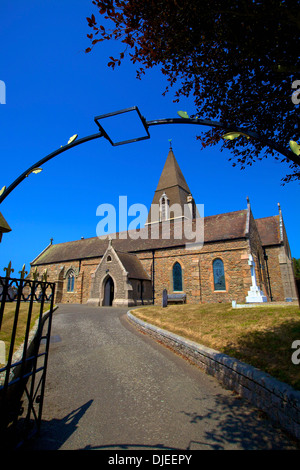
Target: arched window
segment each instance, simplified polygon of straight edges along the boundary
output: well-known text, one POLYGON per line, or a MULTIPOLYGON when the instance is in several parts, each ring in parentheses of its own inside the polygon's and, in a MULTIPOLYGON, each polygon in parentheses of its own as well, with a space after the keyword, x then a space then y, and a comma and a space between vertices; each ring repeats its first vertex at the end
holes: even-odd
POLYGON ((72 270, 68 272, 67 279, 67 290, 68 292, 72 292, 74 291, 75 275, 74 271, 72 270))
POLYGON ((214 286, 214 290, 226 290, 225 282, 225 278, 223 261, 220 259, 215 259, 213 262, 213 266, 214 286))
POLYGON ((160 221, 164 221, 169 219, 169 200, 165 192, 163 194, 160 199, 160 221))
POLYGON ((182 291, 182 270, 181 265, 177 262, 176 262, 173 267, 173 291, 182 291))

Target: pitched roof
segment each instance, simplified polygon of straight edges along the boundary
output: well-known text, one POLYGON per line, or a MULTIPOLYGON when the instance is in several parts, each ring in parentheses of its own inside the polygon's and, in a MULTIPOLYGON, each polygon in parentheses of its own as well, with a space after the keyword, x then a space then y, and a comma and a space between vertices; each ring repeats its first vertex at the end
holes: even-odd
POLYGON ((128 272, 128 278, 134 279, 145 280, 150 280, 149 276, 146 272, 141 262, 138 257, 134 254, 120 252, 116 251, 117 254, 126 271, 128 272))
POLYGON ((273 216, 257 219, 255 220, 261 240, 263 246, 276 245, 281 243, 280 230, 280 224, 279 215, 275 215, 277 216, 273 216))
POLYGON ((5 232, 10 232, 11 230, 10 226, 8 224, 3 216, 1 212, 0 213, 0 232, 4 233, 5 232))
MULTIPOLYGON (((159 205, 160 199, 164 192, 168 196, 170 207, 174 204, 179 204, 183 208, 187 201, 187 197, 191 192, 182 173, 182 172, 174 155, 172 148, 170 148, 166 161, 164 166, 153 198, 148 217, 147 222, 152 222, 157 220, 152 214, 151 208, 153 204, 159 205)), ((184 212, 182 209, 182 215, 184 212)))
MULTIPOLYGON (((148 250, 169 248, 177 246, 184 246, 191 241, 184 233, 184 227, 182 231, 184 235, 179 237, 178 231, 178 225, 170 221, 170 236, 167 238, 163 238, 162 231, 162 227, 169 227, 160 223, 147 226, 139 231, 140 238, 132 238, 136 232, 123 232, 115 234, 111 234, 112 244, 116 251, 124 253, 135 253, 148 250), (158 228, 160 230, 159 234, 153 234, 152 230, 158 228)), ((73 260, 97 258, 102 257, 106 250, 109 242, 106 236, 103 236, 57 244, 52 244, 31 263, 33 265, 46 264, 63 262, 73 260)), ((247 210, 243 210, 206 217, 204 219, 204 243, 225 240, 244 238, 246 229, 247 210)), ((200 219, 193 219, 192 229, 195 231, 200 219)))
POLYGON ((246 236, 247 209, 243 210, 237 211, 205 217, 204 230, 204 238, 205 242, 209 242, 242 238, 246 236))
POLYGON ((186 192, 190 193, 190 190, 183 175, 176 159, 173 152, 172 148, 170 148, 165 164, 163 169, 157 186, 156 191, 163 191, 169 188, 174 186, 178 186, 185 190, 186 192))

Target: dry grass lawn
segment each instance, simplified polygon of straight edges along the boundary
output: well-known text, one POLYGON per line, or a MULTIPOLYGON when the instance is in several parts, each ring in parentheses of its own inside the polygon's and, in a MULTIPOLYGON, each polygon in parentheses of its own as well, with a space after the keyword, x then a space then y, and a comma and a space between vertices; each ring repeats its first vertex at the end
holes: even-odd
POLYGON ((277 306, 279 305, 232 309, 231 304, 203 304, 199 305, 170 305, 166 308, 155 306, 134 309, 133 314, 142 320, 201 344, 229 355, 258 368, 268 373, 274 377, 300 390, 300 365, 293 364, 291 357, 294 351, 292 344, 294 340, 300 340, 300 311, 299 306, 277 306))
MULTIPOLYGON (((6 359, 8 356, 10 344, 13 326, 15 315, 15 311, 16 305, 13 301, 12 303, 6 303, 5 307, 4 312, 0 334, 0 340, 5 341, 6 359)), ((15 343, 14 348, 14 353, 22 343, 24 341, 26 329, 28 313, 29 303, 24 303, 20 305, 20 308, 17 326, 15 343)), ((40 304, 34 302, 33 306, 30 327, 31 329, 38 318, 40 310, 40 304)), ((45 304, 44 309, 45 313, 49 308, 49 304, 45 304)))

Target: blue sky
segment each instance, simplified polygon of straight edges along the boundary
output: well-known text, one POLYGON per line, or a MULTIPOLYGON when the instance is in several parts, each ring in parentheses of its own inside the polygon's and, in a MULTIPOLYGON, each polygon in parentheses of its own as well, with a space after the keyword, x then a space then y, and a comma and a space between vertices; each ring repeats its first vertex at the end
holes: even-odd
MULTIPOLYGON (((114 148, 103 138, 79 146, 64 153, 45 164, 40 175, 31 175, 16 188, 1 205, 0 209, 13 231, 4 235, 0 247, 0 274, 11 260, 16 275, 24 263, 29 270, 29 264, 49 243, 51 237, 57 243, 96 236, 96 229, 99 219, 95 212, 100 204, 112 204, 118 209, 119 196, 127 196, 128 204, 141 203, 149 207, 172 140, 173 151, 197 203, 204 204, 204 215, 212 215, 246 208, 246 197, 249 196, 254 217, 259 218, 277 214, 280 202, 293 256, 300 259, 299 236, 299 185, 294 182, 282 187, 280 181, 287 171, 287 166, 269 158, 243 171, 229 163, 230 153, 219 152, 217 148, 201 150, 201 145, 196 140, 197 126, 164 125, 150 128, 151 139, 114 148)), ((1 0, 0 7, 1 26, 0 31, 0 79, 6 83, 6 104, 0 104, 0 154, 1 158, 0 187, 7 186, 27 168, 68 141, 69 137, 76 133, 81 137, 98 132, 93 117, 136 105, 147 120, 176 117, 178 110, 193 111, 192 101, 185 100, 178 104, 172 103, 172 93, 162 96, 167 81, 158 69, 149 71, 142 81, 137 80, 134 66, 128 61, 114 71, 107 67, 108 57, 119 51, 120 44, 99 43, 89 55, 83 52, 89 44, 86 34, 90 32, 85 18, 95 11, 91 0, 14 0, 1 0)))

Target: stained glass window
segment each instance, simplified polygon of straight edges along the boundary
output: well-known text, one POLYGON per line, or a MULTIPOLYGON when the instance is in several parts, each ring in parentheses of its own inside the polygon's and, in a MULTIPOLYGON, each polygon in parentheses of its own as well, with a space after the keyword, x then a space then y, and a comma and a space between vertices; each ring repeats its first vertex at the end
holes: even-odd
POLYGON ((182 270, 181 265, 177 262, 176 262, 173 267, 173 291, 182 291, 182 270))
POLYGON ((213 266, 214 284, 214 290, 226 290, 225 281, 224 268, 223 261, 220 259, 215 259, 213 262, 213 266))

